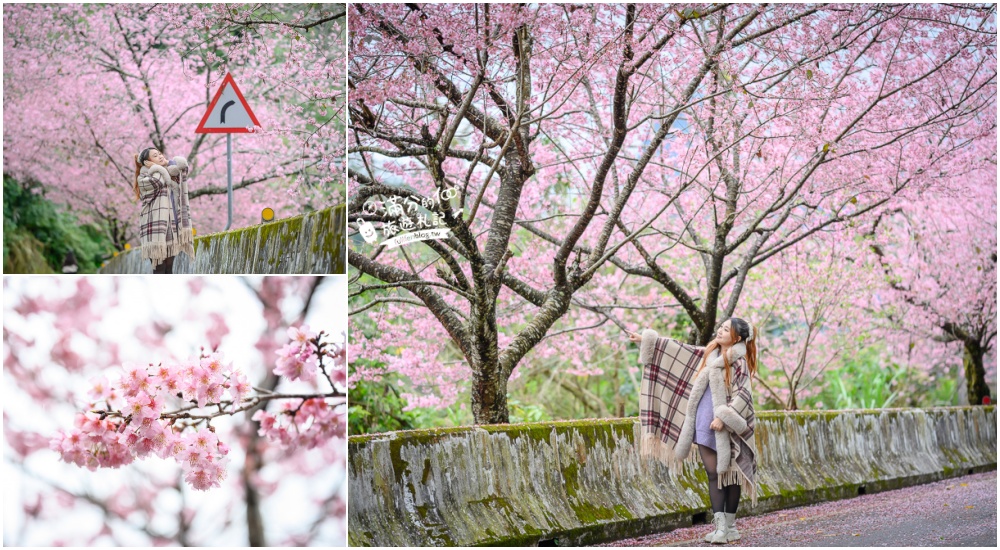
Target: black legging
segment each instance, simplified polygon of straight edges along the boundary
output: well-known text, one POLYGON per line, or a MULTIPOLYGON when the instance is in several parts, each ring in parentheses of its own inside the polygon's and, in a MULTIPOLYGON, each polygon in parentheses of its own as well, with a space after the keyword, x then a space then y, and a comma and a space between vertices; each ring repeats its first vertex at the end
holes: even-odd
POLYGON ((699 445, 700 454, 707 473, 711 504, 713 513, 718 512, 736 513, 741 495, 741 488, 740 484, 730 485, 725 486, 721 489, 718 488, 717 457, 716 451, 703 445, 699 445))
POLYGON ((175 256, 172 256, 167 258, 162 262, 158 265, 154 267, 153 274, 172 274, 172 270, 175 256))

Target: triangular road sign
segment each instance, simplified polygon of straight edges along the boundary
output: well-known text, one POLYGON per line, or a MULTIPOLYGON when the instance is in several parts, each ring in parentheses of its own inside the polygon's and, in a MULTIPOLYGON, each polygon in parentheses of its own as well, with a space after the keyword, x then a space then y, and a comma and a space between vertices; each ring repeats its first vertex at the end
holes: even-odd
POLYGON ((261 126, 239 89, 231 73, 228 72, 209 105, 207 111, 194 133, 253 133, 253 126, 261 126))

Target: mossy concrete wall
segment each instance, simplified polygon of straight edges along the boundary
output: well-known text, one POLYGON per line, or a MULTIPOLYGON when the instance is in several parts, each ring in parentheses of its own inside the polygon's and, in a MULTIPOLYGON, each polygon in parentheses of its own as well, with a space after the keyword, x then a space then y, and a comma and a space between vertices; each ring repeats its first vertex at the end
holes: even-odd
MULTIPOLYGON (((194 260, 182 253, 175 258, 173 273, 271 274, 278 273, 290 274, 307 273, 346 274, 345 205, 337 205, 323 210, 245 228, 196 237, 194 260)), ((153 273, 150 261, 142 259, 138 250, 131 250, 109 260, 99 273, 130 274, 153 273)))
MULTIPOLYGON (((397 432, 349 437, 349 543, 353 546, 524 545, 552 542, 561 545, 579 545, 636 536, 706 521, 710 508, 706 475, 700 463, 685 463, 683 471, 672 471, 652 459, 640 459, 637 448, 638 420, 629 418, 487 426, 397 432)), ((916 409, 848 410, 824 412, 760 412, 756 423, 759 495, 756 508, 745 494, 740 504, 740 516, 902 487, 996 468, 997 417, 993 405, 916 409)))

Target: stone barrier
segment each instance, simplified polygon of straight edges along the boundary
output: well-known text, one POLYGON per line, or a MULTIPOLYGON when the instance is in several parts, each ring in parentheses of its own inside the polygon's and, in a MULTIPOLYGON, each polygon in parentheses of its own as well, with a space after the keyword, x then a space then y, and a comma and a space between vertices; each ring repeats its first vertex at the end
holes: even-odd
MULTIPOLYGON (((405 431, 349 437, 349 544, 353 546, 526 545, 547 544, 582 545, 637 536, 710 521, 707 477, 700 463, 685 463, 683 471, 673 472, 658 462, 638 457, 637 418, 550 422, 405 431)), ((996 469, 997 420, 994 406, 781 412, 758 412, 755 439, 758 447, 758 505, 752 508, 748 495, 741 500, 739 517, 996 469)))
MULTIPOLYGON (((314 212, 239 229, 195 237, 195 260, 182 253, 175 258, 173 273, 272 274, 341 274, 346 273, 345 205, 341 204, 314 212)), ((152 273, 151 262, 142 259, 138 250, 130 250, 109 260, 99 273, 132 274, 152 273)))

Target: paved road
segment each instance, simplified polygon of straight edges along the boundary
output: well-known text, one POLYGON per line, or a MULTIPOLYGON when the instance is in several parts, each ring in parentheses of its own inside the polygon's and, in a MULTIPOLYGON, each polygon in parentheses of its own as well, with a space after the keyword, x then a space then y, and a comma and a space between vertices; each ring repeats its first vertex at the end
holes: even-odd
MULTIPOLYGON (((993 548, 997 546, 997 471, 992 471, 838 501, 777 511, 762 516, 742 517, 737 512, 737 526, 743 538, 728 544, 744 546, 968 546, 993 548)), ((705 524, 611 543, 606 546, 722 546, 703 542, 702 537, 711 527, 705 524)))

